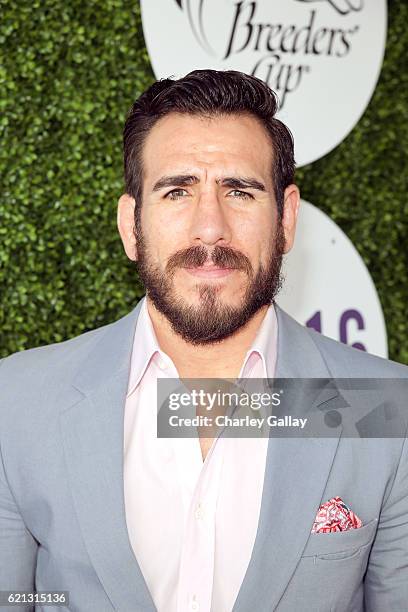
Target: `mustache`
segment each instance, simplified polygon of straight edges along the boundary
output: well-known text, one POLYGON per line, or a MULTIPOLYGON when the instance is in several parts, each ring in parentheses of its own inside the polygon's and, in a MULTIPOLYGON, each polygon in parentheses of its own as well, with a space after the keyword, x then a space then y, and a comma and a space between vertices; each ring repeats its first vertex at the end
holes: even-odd
POLYGON ((168 273, 171 274, 179 267, 184 268, 201 267, 207 260, 211 260, 214 265, 220 268, 230 268, 245 271, 250 277, 253 271, 251 263, 247 257, 242 253, 230 247, 217 245, 210 251, 202 245, 197 245, 178 251, 169 257, 166 267, 168 273))

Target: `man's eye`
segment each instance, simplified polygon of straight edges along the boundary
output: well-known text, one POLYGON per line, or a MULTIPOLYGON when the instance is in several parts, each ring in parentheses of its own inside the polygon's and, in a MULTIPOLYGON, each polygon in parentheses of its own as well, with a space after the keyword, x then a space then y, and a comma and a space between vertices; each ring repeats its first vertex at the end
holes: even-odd
POLYGON ((253 197, 250 193, 244 192, 240 190, 234 190, 228 193, 231 195, 233 195, 233 197, 236 197, 244 199, 253 199, 253 197))
POLYGON ((186 195, 188 195, 188 192, 184 189, 175 189, 168 193, 167 193, 165 197, 170 199, 172 200, 176 200, 186 195))

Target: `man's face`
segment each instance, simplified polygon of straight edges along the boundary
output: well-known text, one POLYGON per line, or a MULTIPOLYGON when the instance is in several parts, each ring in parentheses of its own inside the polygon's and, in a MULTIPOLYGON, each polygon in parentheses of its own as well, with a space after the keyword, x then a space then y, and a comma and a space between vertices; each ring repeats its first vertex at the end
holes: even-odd
POLYGON ((285 247, 285 230, 278 216, 272 180, 272 145, 267 133, 255 118, 243 114, 210 118, 172 113, 159 120, 149 133, 143 148, 144 175, 142 203, 135 233, 136 242, 134 255, 138 260, 140 274, 149 298, 158 310, 166 316, 176 331, 188 341, 197 344, 219 341, 229 336, 243 325, 263 306, 270 303, 278 290, 281 260, 285 247))

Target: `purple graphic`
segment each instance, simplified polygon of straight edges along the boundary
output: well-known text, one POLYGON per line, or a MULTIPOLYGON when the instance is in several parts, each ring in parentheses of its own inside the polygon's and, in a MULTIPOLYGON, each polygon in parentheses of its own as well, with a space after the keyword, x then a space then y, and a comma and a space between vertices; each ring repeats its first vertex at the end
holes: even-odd
MULTIPOLYGON (((348 345, 347 336, 347 328, 349 321, 356 321, 358 330, 365 329, 364 320, 360 312, 354 309, 350 309, 345 311, 342 315, 340 319, 339 332, 340 330, 340 341, 348 345)), ((361 350, 366 350, 365 346, 361 342, 356 342, 350 345, 361 350)))
MULTIPOLYGON (((349 344, 348 339, 349 323, 354 321, 354 325, 357 324, 357 329, 361 330, 365 329, 364 319, 361 313, 355 309, 347 309, 341 314, 339 325, 339 340, 345 344, 349 344)), ((305 323, 306 327, 313 329, 322 334, 322 315, 321 311, 316 311, 305 323)), ((360 350, 367 351, 365 345, 360 342, 355 342, 351 344, 351 346, 360 350)))

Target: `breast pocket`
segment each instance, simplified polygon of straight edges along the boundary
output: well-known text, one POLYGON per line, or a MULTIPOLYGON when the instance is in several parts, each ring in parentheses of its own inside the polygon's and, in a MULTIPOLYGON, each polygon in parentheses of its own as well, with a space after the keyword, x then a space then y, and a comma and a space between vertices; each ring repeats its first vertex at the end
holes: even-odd
POLYGON ((373 540, 377 529, 378 519, 376 518, 359 528, 340 532, 310 534, 308 541, 302 555, 302 558, 314 558, 315 560, 334 561, 349 560, 360 555, 362 550, 364 550, 373 540))

